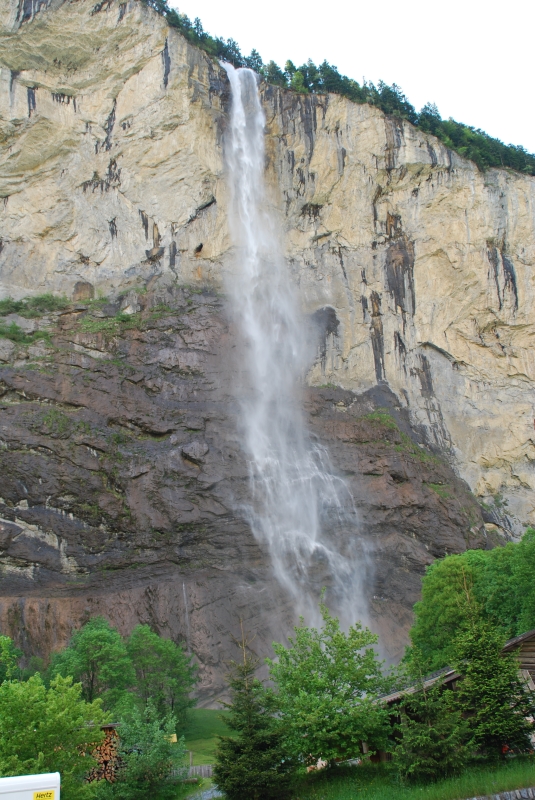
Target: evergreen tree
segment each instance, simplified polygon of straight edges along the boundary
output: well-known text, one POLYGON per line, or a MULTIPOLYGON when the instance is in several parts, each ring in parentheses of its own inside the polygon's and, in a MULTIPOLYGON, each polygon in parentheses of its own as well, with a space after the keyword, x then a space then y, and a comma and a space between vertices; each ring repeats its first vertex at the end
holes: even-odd
POLYGON ((253 49, 248 57, 244 58, 245 66, 262 75, 263 69, 263 62, 261 57, 257 50, 253 49))
POLYGON ((225 721, 229 728, 237 734, 233 737, 220 737, 214 771, 214 781, 229 800, 243 800, 245 795, 252 800, 281 800, 288 794, 291 777, 294 767, 288 759, 283 746, 281 725, 274 715, 276 711, 275 697, 254 675, 259 662, 251 655, 248 644, 242 630, 242 639, 240 643, 241 657, 240 662, 232 662, 229 683, 232 703, 226 705, 230 712, 225 721))
POLYGON ((518 662, 514 653, 502 653, 505 637, 490 623, 481 618, 473 601, 469 596, 466 601, 472 606, 468 629, 460 633, 455 643, 455 667, 462 675, 456 694, 458 707, 466 715, 470 730, 472 747, 493 759, 503 757, 507 751, 526 752, 532 750, 531 735, 535 729, 535 697, 519 673, 518 662))
POLYGON ((462 769, 466 762, 470 752, 467 744, 469 737, 468 723, 463 719, 461 712, 456 706, 454 692, 443 687, 440 677, 435 683, 426 685, 423 669, 424 661, 420 651, 414 651, 408 676, 414 683, 410 693, 406 694, 400 706, 401 723, 397 731, 401 736, 394 751, 394 761, 401 776, 406 779, 436 779, 447 776, 462 769))
POLYGON ((272 60, 263 68, 263 74, 267 82, 270 84, 286 87, 287 85, 287 79, 285 75, 278 65, 272 60))

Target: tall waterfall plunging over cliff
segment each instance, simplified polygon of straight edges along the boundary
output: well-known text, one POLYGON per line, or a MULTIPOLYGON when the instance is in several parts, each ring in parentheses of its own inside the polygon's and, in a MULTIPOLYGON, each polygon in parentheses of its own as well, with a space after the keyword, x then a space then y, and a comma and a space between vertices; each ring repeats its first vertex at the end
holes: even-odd
POLYGON ((304 421, 300 400, 300 384, 313 355, 307 324, 299 309, 299 304, 284 259, 273 219, 269 212, 264 180, 264 120, 255 73, 248 69, 236 69, 225 63, 232 90, 232 111, 226 145, 226 159, 230 192, 230 226, 236 250, 236 270, 230 286, 231 300, 245 346, 247 379, 252 391, 240 390, 244 444, 249 461, 253 500, 247 512, 255 536, 268 545, 276 577, 294 596, 301 612, 312 619, 322 583, 329 584, 331 599, 343 615, 363 614, 359 562, 355 540, 356 516, 351 496, 343 479, 334 475, 326 449, 311 439, 304 421), (352 535, 351 554, 343 531, 352 535))

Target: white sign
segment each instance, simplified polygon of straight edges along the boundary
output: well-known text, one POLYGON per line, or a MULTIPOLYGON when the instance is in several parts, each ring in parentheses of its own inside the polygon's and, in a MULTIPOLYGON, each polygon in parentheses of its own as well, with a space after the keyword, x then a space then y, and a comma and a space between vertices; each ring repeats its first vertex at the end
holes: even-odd
POLYGON ((60 773, 45 774, 0 778, 0 800, 60 800, 60 773))

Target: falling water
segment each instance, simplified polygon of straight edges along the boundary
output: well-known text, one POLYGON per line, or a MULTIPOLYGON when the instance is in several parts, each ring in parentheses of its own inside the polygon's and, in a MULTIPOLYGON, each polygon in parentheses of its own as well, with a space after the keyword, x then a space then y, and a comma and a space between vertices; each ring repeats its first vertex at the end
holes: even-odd
POLYGON ((190 626, 188 606, 187 598, 187 594, 185 584, 183 581, 183 595, 185 611, 186 633, 186 646, 187 652, 191 652, 190 635, 190 626))
POLYGON ((247 389, 240 387, 244 447, 249 459, 252 500, 247 511, 255 537, 268 545, 276 578, 294 597, 298 610, 310 620, 314 619, 321 585, 328 585, 330 599, 353 620, 362 614, 360 575, 355 543, 356 521, 351 497, 344 480, 334 474, 326 450, 311 438, 305 423, 300 397, 303 378, 310 364, 311 350, 307 330, 276 232, 274 220, 269 211, 264 179, 264 120, 255 73, 248 69, 234 69, 230 64, 223 64, 229 78, 232 92, 231 118, 225 148, 230 194, 230 226, 235 248, 235 269, 229 288, 233 309, 244 343, 247 389))

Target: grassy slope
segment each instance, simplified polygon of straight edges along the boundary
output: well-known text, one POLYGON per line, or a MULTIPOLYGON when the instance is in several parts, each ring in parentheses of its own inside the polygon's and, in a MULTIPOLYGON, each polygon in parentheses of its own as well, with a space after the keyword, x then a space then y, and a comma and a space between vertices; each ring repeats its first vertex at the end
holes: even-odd
POLYGON ((228 712, 216 710, 195 708, 190 711, 190 720, 184 733, 187 749, 193 751, 193 765, 213 764, 215 751, 217 744, 217 737, 227 735, 231 733, 220 717, 225 716, 228 712))
POLYGON ((535 786, 535 760, 531 758, 513 760, 496 768, 485 767, 467 770, 461 776, 436 783, 410 787, 400 786, 396 781, 395 773, 380 765, 345 769, 337 775, 319 773, 307 779, 295 794, 295 800, 356 800, 361 797, 370 800, 462 800, 476 796, 494 794, 498 792, 535 786))

